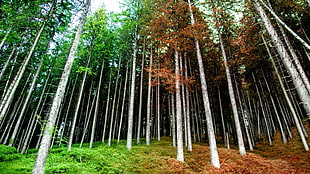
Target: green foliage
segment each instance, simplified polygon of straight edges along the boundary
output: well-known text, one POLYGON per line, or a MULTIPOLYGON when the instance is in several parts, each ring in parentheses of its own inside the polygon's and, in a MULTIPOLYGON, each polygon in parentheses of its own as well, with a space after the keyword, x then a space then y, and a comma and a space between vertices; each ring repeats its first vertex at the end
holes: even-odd
POLYGON ((77 71, 76 72, 78 73, 87 72, 89 76, 90 75, 96 75, 96 73, 95 73, 90 69, 92 68, 82 67, 84 66, 79 66, 77 71))
POLYGON ((15 148, 10 146, 2 145, 0 145, 0 162, 7 161, 12 161, 18 159, 18 154, 15 152, 17 152, 15 148))

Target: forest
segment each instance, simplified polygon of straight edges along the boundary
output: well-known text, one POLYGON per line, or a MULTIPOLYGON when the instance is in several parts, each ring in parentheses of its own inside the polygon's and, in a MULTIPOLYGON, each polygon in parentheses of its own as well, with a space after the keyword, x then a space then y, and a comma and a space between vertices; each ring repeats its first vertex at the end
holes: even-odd
MULTIPOLYGON (((93 166, 96 173, 108 173, 112 166, 128 168, 110 171, 110 173, 161 173, 158 166, 146 171, 136 169, 132 170, 125 161, 134 161, 145 164, 143 154, 159 153, 147 160, 164 165, 168 164, 174 169, 163 173, 258 173, 265 171, 269 173, 310 173, 309 135, 310 131, 310 24, 310 0, 132 0, 123 0, 121 13, 109 12, 102 6, 91 12, 91 0, 0 0, 0 166, 5 174, 4 166, 18 158, 29 156, 31 168, 24 173, 71 173, 66 170, 51 171, 51 161, 58 152, 81 163, 84 159, 97 158, 84 155, 93 153, 104 154, 112 157, 99 166, 93 166), (228 167, 229 157, 253 162, 267 156, 269 152, 278 153, 301 165, 289 171, 279 171, 271 169, 283 162, 270 162, 270 166, 258 171, 228 167), (157 157, 164 154, 169 157, 157 157), (267 150, 260 150, 261 146, 267 150), (111 158, 116 154, 118 158, 111 158)), ((90 161, 88 165, 96 165, 90 161)))

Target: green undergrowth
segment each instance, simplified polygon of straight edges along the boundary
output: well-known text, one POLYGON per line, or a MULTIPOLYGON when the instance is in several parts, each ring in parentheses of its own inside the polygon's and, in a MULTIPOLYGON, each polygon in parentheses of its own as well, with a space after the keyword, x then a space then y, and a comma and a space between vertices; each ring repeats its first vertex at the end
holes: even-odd
MULTIPOLYGON (((67 147, 58 147, 56 146, 50 149, 46 163, 45 173, 62 173, 89 174, 96 173, 100 174, 111 173, 157 173, 167 168, 166 159, 173 158, 175 155, 175 148, 170 146, 171 140, 166 138, 159 143, 154 140, 151 146, 146 146, 144 141, 137 145, 133 145, 132 150, 128 151, 126 148, 126 142, 122 141, 119 143, 113 142, 110 147, 104 144, 98 142, 94 143, 93 148, 89 148, 89 144, 85 143, 81 149, 78 144, 74 144, 71 151, 67 151, 67 147)), ((0 174, 14 174, 31 173, 37 153, 37 150, 33 149, 29 150, 28 154, 22 155, 19 154, 14 147, 0 145, 0 174)))
MULTIPOLYGON (((119 143, 113 142, 110 147, 105 143, 94 143, 93 148, 89 148, 89 144, 85 143, 81 149, 78 144, 74 144, 71 151, 69 153, 66 147, 54 147, 50 149, 46 165, 45 174, 56 173, 79 174, 103 174, 107 173, 116 174, 120 173, 129 174, 134 174, 138 173, 147 174, 172 174, 179 173, 185 174, 198 173, 211 174, 244 173, 254 174, 255 173, 286 173, 297 173, 306 174, 310 173, 310 152, 305 152, 298 138, 292 139, 285 145, 281 142, 281 136, 276 134, 273 146, 263 143, 257 143, 256 150, 252 151, 247 151, 247 156, 241 156, 237 147, 232 146, 232 149, 227 149, 222 145, 218 144, 218 151, 221 165, 220 169, 213 167, 210 162, 210 151, 207 143, 193 143, 193 151, 187 151, 184 146, 184 154, 185 162, 181 162, 175 159, 176 155, 176 148, 172 146, 172 138, 162 137, 161 141, 153 140, 150 146, 145 145, 145 139, 140 144, 136 144, 134 139, 132 150, 127 150, 125 140, 119 143)), ((36 149, 30 149, 27 154, 21 155, 12 147, 0 145, 0 174, 18 174, 31 173, 37 153, 36 149)))

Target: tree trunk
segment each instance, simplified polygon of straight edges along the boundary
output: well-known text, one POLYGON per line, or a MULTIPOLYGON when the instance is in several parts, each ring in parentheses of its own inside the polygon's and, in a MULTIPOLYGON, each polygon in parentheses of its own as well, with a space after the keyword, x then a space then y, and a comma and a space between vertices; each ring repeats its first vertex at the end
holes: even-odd
POLYGON ((177 160, 184 162, 183 145, 183 136, 182 113, 181 99, 180 82, 180 78, 179 59, 179 54, 177 50, 175 50, 175 69, 176 79, 175 83, 176 87, 176 124, 177 146, 177 160))
POLYGON ((122 103, 122 107, 120 117, 119 127, 118 134, 117 142, 119 143, 120 139, 120 137, 122 126, 124 114, 125 101, 126 97, 127 90, 128 74, 129 74, 128 69, 128 64, 127 62, 126 71, 125 79, 124 90, 122 103))
POLYGON ((290 75, 294 85, 295 86, 299 97, 302 102, 303 107, 307 114, 309 118, 310 116, 310 96, 308 93, 307 89, 306 89, 302 80, 296 68, 294 67, 289 55, 284 46, 284 45, 270 21, 266 15, 265 12, 261 6, 257 1, 258 0, 252 0, 253 3, 257 11, 261 17, 262 21, 264 24, 272 40, 277 51, 280 56, 283 63, 289 74, 290 75))
POLYGON ((112 72, 110 72, 110 76, 109 80, 108 91, 106 104, 105 113, 104 124, 103 128, 102 143, 104 143, 106 131, 107 120, 109 108, 110 98, 111 84, 112 72))
POLYGON ((0 52, 5 42, 11 31, 11 27, 7 32, 3 39, 2 40, 0 44, 0 52))
POLYGON ((138 31, 138 27, 136 24, 135 29, 133 51, 132 70, 130 89, 129 98, 128 118, 128 126, 127 137, 127 141, 126 146, 128 150, 131 150, 132 146, 132 141, 133 123, 134 106, 135 88, 136 70, 136 62, 138 47, 139 34, 138 31))
POLYGON ((119 59, 119 61, 117 73, 116 79, 114 92, 112 104, 112 108, 110 109, 112 109, 110 117, 110 124, 109 131, 108 142, 108 146, 111 146, 112 136, 112 131, 114 119, 116 122, 114 114, 115 112, 115 105, 117 92, 119 81, 119 76, 121 61, 121 59, 119 59))
MULTIPOLYGON (((143 87, 144 70, 145 48, 146 43, 146 37, 144 37, 143 49, 142 58, 142 62, 140 76, 140 84, 139 101, 139 107, 138 120, 137 137, 137 144, 140 144, 141 127, 141 123, 142 107, 142 103, 143 87)), ((127 76, 127 72, 126 70, 126 74, 127 76)), ((126 82, 125 83, 126 85, 126 82)), ((124 96, 125 98, 125 95, 124 96)))
MULTIPOLYGON (((188 87, 185 85, 184 84, 185 90, 186 106, 186 111, 185 118, 187 125, 187 133, 186 131, 187 137, 187 147, 189 151, 192 151, 192 147, 191 130, 190 111, 190 96, 188 87)), ((186 56, 184 57, 185 67, 184 65, 185 71, 185 79, 188 79, 188 71, 187 62, 187 58, 186 56)))
MULTIPOLYGON (((278 22, 286 28, 296 39, 300 41, 303 46, 309 50, 310 50, 310 45, 306 42, 300 37, 287 25, 279 18, 273 10, 269 7, 261 0, 259 0, 264 6, 264 7, 268 9, 268 10, 278 22)), ((264 9, 262 8, 257 0, 252 0, 253 3, 257 10, 258 10, 259 7, 262 11, 264 9)), ((259 13, 261 13, 260 11, 259 13)), ((265 13, 264 11, 263 13, 265 13)))
POLYGON ((153 64, 152 66, 153 59, 152 61, 153 57, 152 49, 151 47, 150 63, 149 68, 149 72, 150 70, 148 77, 148 86, 147 103, 147 108, 146 125, 146 145, 150 145, 150 129, 151 125, 150 123, 151 119, 150 121, 151 115, 151 88, 152 90, 151 82, 152 72, 151 74, 153 64))
POLYGON ((72 66, 74 60, 80 37, 84 24, 86 20, 87 13, 90 5, 90 0, 87 0, 81 17, 71 49, 61 77, 52 105, 51 110, 49 114, 48 121, 45 128, 38 153, 33 170, 32 171, 33 174, 43 174, 44 172, 46 159, 47 159, 48 152, 52 137, 54 127, 57 116, 59 109, 59 107, 62 101, 65 91, 67 83, 72 66))
POLYGON ((171 112, 172 114, 171 119, 172 135, 173 143, 173 147, 176 147, 176 128, 175 124, 176 126, 175 115, 175 98, 174 94, 169 95, 171 96, 171 108, 172 112, 171 112))
POLYGON ((234 119, 237 136, 239 151, 240 155, 246 155, 242 132, 239 119, 238 113, 235 96, 233 87, 232 82, 231 76, 229 68, 227 61, 226 54, 220 31, 219 32, 219 37, 222 54, 225 67, 229 94, 232 107, 234 119))
POLYGON ((49 73, 46 79, 46 81, 42 90, 39 100, 37 104, 37 106, 31 119, 30 128, 28 130, 23 147, 22 146, 21 154, 24 154, 27 149, 27 148, 29 145, 30 139, 31 141, 31 136, 36 128, 37 124, 36 119, 36 115, 41 115, 38 112, 40 107, 43 100, 44 94, 45 94, 47 85, 51 75, 51 71, 49 71, 49 73))
POLYGON ((10 146, 12 146, 15 141, 17 133, 17 132, 20 128, 20 125, 25 114, 26 108, 28 105, 29 100, 30 102, 30 98, 32 94, 33 90, 35 86, 36 80, 38 78, 43 62, 44 59, 42 58, 40 62, 40 64, 38 68, 37 69, 36 73, 33 78, 31 85, 28 91, 29 91, 26 98, 22 108, 19 115, 18 119, 14 126, 14 130, 11 136, 11 141, 9 145, 10 146))
MULTIPOLYGON (((209 142, 210 154, 211 162, 215 167, 220 168, 220 163, 217 148, 214 130, 211 112, 210 105, 207 88, 206 77, 205 75, 201 52, 198 39, 196 38, 195 37, 196 54, 198 62, 200 75, 201 88, 202 92, 204 107, 207 125, 207 130, 209 142)), ((191 4, 190 0, 188 0, 189 7, 190 11, 191 23, 193 26, 195 23, 194 17, 192 11, 191 4)))
POLYGON ((99 83, 97 90, 96 104, 95 109, 94 118, 92 128, 90 143, 89 147, 92 148, 93 143, 95 135, 96 126, 98 113, 99 107, 100 89, 101 90, 102 79, 103 73, 104 63, 103 61, 101 68, 100 74, 99 83))
MULTIPOLYGON (((73 118, 70 132, 67 149, 69 151, 71 151, 71 147, 73 142, 74 131, 75 133, 76 122, 78 115, 80 107, 80 105, 84 89, 85 85, 86 78, 88 73, 86 70, 83 75, 83 78, 79 92, 79 96, 77 100, 75 109, 74 116, 73 118)), ((89 65, 91 57, 91 49, 90 51, 86 67, 86 69, 89 65)))
POLYGON ((12 58, 16 50, 16 47, 14 47, 12 51, 11 52, 11 53, 8 58, 4 65, 3 66, 3 67, 0 74, 0 79, 1 81, 3 74, 4 76, 4 73, 10 62, 10 61, 12 58))
POLYGON ((303 132, 299 121, 298 118, 297 114, 289 97, 289 95, 288 95, 281 77, 280 76, 278 69, 273 58, 265 41, 264 37, 262 37, 263 40, 267 51, 271 60, 280 84, 282 90, 284 94, 286 100, 288 104, 297 128, 299 134, 305 149, 307 152, 309 149, 309 145, 308 147, 307 141, 303 132))
POLYGON ((264 80, 267 87, 267 89, 269 93, 270 98, 273 106, 273 108, 275 112, 276 117, 279 125, 280 131, 282 138, 284 144, 287 143, 287 139, 285 134, 284 131, 281 120, 280 119, 279 112, 278 114, 277 108, 275 102, 273 98, 272 92, 267 81, 266 76, 265 78, 265 73, 263 73, 264 77, 264 80))
POLYGON ((7 112, 12 101, 14 97, 15 92, 23 75, 25 71, 29 61, 35 49, 41 35, 46 25, 49 20, 52 13, 56 5, 56 2, 53 2, 53 3, 46 18, 41 26, 41 27, 33 43, 29 52, 23 61, 20 68, 17 73, 8 90, 0 106, 1 113, 0 114, 0 124, 2 120, 2 119, 5 115, 7 112))

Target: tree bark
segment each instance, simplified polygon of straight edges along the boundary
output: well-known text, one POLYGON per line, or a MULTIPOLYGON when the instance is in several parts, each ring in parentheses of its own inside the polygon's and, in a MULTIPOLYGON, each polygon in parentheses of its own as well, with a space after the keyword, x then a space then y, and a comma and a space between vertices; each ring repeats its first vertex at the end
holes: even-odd
MULTIPOLYGON (((211 162, 215 167, 220 168, 220 163, 217 148, 214 130, 211 112, 210 105, 210 101, 209 101, 207 88, 206 77, 205 75, 201 52, 198 39, 196 37, 195 39, 196 54, 197 58, 199 67, 200 77, 201 87, 203 99, 205 113, 207 125, 207 130, 209 142, 210 154, 211 162)), ((193 26, 195 23, 194 16, 193 16, 191 4, 190 0, 188 0, 189 7, 190 11, 191 23, 193 26)))
MULTIPOLYGON (((300 41, 303 46, 309 50, 310 50, 310 45, 306 42, 287 25, 280 19, 276 13, 261 0, 259 0, 269 12, 273 15, 275 19, 289 31, 296 39, 300 41)), ((262 9, 258 1, 256 0, 252 0, 253 3, 257 5, 254 6, 260 6, 260 7, 263 11, 263 7, 262 9)))
POLYGON ((133 123, 134 106, 135 88, 136 70, 136 60, 137 56, 138 46, 139 34, 138 27, 136 24, 135 29, 133 51, 132 70, 131 82, 130 86, 129 100, 128 119, 128 126, 127 137, 127 141, 126 146, 128 150, 131 150, 132 146, 132 141, 133 123))
POLYGON ((48 152, 52 137, 53 131, 59 108, 63 98, 68 80, 78 45, 81 33, 82 33, 83 27, 86 20, 87 13, 90 5, 91 0, 87 0, 81 17, 71 49, 62 74, 52 105, 51 110, 49 114, 48 121, 45 128, 38 153, 33 170, 32 171, 33 174, 43 174, 44 172, 46 159, 47 159, 48 152))
POLYGON ((294 121, 303 144, 306 151, 309 151, 309 147, 307 143, 307 141, 303 132, 299 121, 298 118, 297 114, 294 108, 292 103, 286 90, 283 82, 281 77, 280 76, 278 69, 273 58, 265 41, 264 37, 262 37, 263 40, 268 53, 271 60, 280 84, 282 90, 284 94, 286 100, 289 106, 291 112, 293 116, 294 121))
POLYGON ((229 93, 231 103, 233 112, 234 119, 237 136, 239 151, 240 155, 246 155, 242 132, 239 119, 238 113, 235 96, 233 87, 232 82, 231 76, 229 68, 227 61, 226 54, 220 31, 219 32, 219 37, 222 54, 225 67, 227 80, 229 93))
POLYGON ((151 47, 150 63, 149 68, 149 72, 150 70, 148 77, 148 85, 147 102, 147 108, 146 125, 146 145, 150 145, 150 129, 151 125, 150 123, 151 119, 150 121, 151 115, 151 91, 152 87, 151 84, 151 80, 152 74, 151 74, 153 63, 153 55, 152 51, 153 51, 151 47))
POLYGON ((283 43, 278 35, 278 34, 272 25, 265 12, 261 6, 257 1, 258 0, 251 0, 254 5, 257 11, 261 17, 263 23, 268 32, 277 51, 280 56, 283 63, 289 74, 290 75, 294 85, 295 86, 299 97, 302 102, 302 105, 306 112, 308 116, 309 118, 310 116, 310 96, 308 93, 307 89, 306 89, 302 80, 296 68, 294 67, 289 55, 285 48, 283 43))
POLYGON ((175 50, 175 69, 176 79, 175 83, 176 87, 176 126, 177 144, 177 160, 184 162, 183 143, 183 135, 182 114, 181 99, 180 82, 180 78, 179 59, 179 54, 177 50, 175 50))
MULTIPOLYGON (((146 37, 144 37, 143 49, 142 58, 142 62, 140 76, 140 84, 139 101, 139 107, 138 120, 137 137, 137 144, 140 144, 141 127, 141 123, 142 107, 142 103, 143 87, 144 70, 145 48, 146 43, 146 37)), ((127 72, 126 70, 126 74, 127 76, 127 72)))
POLYGON ((15 141, 17 133, 17 132, 20 128, 20 124, 21 124, 23 117, 24 119, 24 114, 26 110, 27 105, 28 107, 28 103, 30 100, 30 98, 32 94, 33 90, 35 86, 36 80, 38 78, 43 62, 44 59, 42 58, 40 62, 40 64, 38 68, 37 69, 36 73, 33 78, 31 85, 28 91, 29 91, 26 98, 20 113, 17 121, 14 126, 14 130, 11 136, 11 141, 9 145, 10 146, 12 146, 15 141))
MULTIPOLYGON (((71 147, 73 142, 73 138, 75 130, 77 117, 78 117, 79 110, 82 97, 85 85, 86 78, 88 73, 86 70, 83 75, 83 78, 79 92, 79 96, 77 100, 75 109, 74 116, 73 118, 70 132, 69 137, 67 149, 69 151, 71 151, 71 147)), ((86 67, 86 69, 89 65, 91 57, 91 49, 90 51, 86 67)))
POLYGON ((11 27, 7 32, 3 39, 2 40, 0 44, 0 52, 3 46, 11 31, 11 27))
POLYGON ((25 71, 29 61, 34 51, 44 29, 46 25, 49 20, 52 13, 56 5, 56 2, 53 2, 53 3, 46 18, 41 26, 41 27, 33 43, 29 52, 22 63, 20 68, 17 73, 8 90, 0 106, 1 113, 0 114, 0 124, 2 121, 2 119, 7 112, 12 101, 14 97, 15 92, 23 75, 25 71))
POLYGON ((103 73, 104 63, 103 61, 101 68, 99 80, 99 84, 97 90, 96 104, 95 109, 94 118, 92 128, 90 143, 89 147, 92 148, 93 143, 95 135, 96 126, 98 113, 99 107, 100 89, 101 90, 102 79, 103 73))

